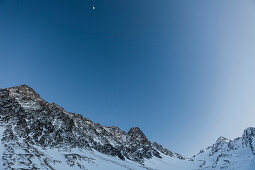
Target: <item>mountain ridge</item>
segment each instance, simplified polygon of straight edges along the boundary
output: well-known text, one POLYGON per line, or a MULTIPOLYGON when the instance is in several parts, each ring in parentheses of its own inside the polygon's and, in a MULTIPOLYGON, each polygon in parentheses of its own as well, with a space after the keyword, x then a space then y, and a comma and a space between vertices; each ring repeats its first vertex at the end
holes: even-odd
POLYGON ((115 126, 104 126, 98 123, 95 123, 79 114, 65 111, 66 110, 53 102, 49 103, 41 98, 39 94, 30 87, 26 85, 21 85, 0 90, 0 168, 5 169, 91 169, 121 169, 178 170, 213 169, 233 169, 250 170, 255 169, 255 127, 246 128, 241 136, 231 140, 221 136, 216 141, 213 145, 209 146, 190 158, 186 158, 179 154, 171 151, 156 142, 151 142, 142 131, 139 127, 134 127, 126 132, 115 126))
MULTIPOLYGON (((162 154, 167 156, 167 152, 163 152, 150 142, 141 130, 137 127, 131 128, 127 133, 116 127, 106 127, 92 121, 80 115, 66 111, 61 107, 54 103, 49 103, 42 99, 39 94, 35 92, 32 88, 26 85, 20 85, 22 86, 17 86, 0 90, 0 100, 1 122, 7 124, 11 124, 13 130, 9 129, 10 136, 16 133, 15 137, 24 139, 28 144, 43 147, 63 148, 64 147, 77 148, 89 150, 93 149, 103 154, 106 154, 110 156, 116 157, 122 160, 130 160, 139 164, 144 165, 144 159, 150 159, 154 157, 162 158, 162 154)), ((177 154, 168 155, 174 158, 177 154)), ((161 148, 171 153, 173 153, 165 148, 161 148)), ((178 155, 177 159, 181 158, 186 159, 178 155)))

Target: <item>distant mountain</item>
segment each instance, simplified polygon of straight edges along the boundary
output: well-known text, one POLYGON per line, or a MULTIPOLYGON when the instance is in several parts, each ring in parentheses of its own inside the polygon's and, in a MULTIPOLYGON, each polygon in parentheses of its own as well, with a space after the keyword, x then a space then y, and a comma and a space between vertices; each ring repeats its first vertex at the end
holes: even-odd
POLYGON ((193 156, 193 160, 197 162, 201 162, 199 166, 200 169, 217 169, 250 170, 255 170, 255 128, 251 127, 246 129, 245 129, 243 134, 242 137, 235 138, 234 140, 230 140, 224 137, 219 137, 216 142, 216 143, 211 146, 210 146, 205 149, 200 151, 197 155, 193 156))
POLYGON ((255 153, 255 144, 254 140, 255 134, 255 128, 249 128, 245 130, 242 137, 231 140, 221 137, 211 146, 201 151, 196 155, 191 158, 186 158, 165 148, 156 142, 152 143, 138 127, 131 128, 128 132, 123 131, 117 127, 113 126, 109 127, 94 123, 78 114, 68 112, 56 104, 46 102, 31 88, 25 85, 0 90, 0 169, 46 169, 67 170, 72 169, 119 170, 123 169, 174 170, 216 169, 255 169, 254 155, 255 153))

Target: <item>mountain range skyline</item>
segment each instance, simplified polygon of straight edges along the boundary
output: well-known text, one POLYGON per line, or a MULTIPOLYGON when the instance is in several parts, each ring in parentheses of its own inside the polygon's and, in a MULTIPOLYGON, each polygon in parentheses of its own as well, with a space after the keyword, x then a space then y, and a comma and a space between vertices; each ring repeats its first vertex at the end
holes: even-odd
POLYGON ((217 169, 233 169, 252 170, 255 166, 254 162, 255 158, 255 127, 250 127, 245 129, 242 136, 231 140, 221 136, 217 140, 214 144, 205 148, 200 150, 199 153, 188 158, 167 149, 163 146, 155 142, 151 142, 142 131, 139 127, 133 127, 127 132, 123 131, 115 126, 105 126, 98 123, 95 123, 79 114, 68 112, 54 102, 50 103, 44 100, 30 87, 26 85, 22 85, 0 90, 0 136, 1 140, 0 145, 0 167, 6 169, 20 168, 27 169, 100 169, 108 170, 121 169, 173 170, 217 169))
POLYGON ((212 1, 198 0, 194 1, 184 0, 141 0, 137 1, 99 0, 11 0, 0 0, 0 88, 6 88, 22 84, 27 84, 32 87, 47 101, 56 102, 68 111, 79 113, 83 116, 107 126, 115 126, 127 132, 132 127, 140 127, 150 141, 157 141, 166 148, 190 157, 199 150, 213 144, 220 135, 232 140, 240 135, 248 127, 254 127, 255 113, 254 97, 255 74, 255 32, 255 7, 254 0, 216 0, 212 1))
MULTIPOLYGON (((29 89, 26 91, 31 91, 33 96, 34 94, 35 96, 40 98, 43 100, 45 100, 41 98, 41 95, 38 94, 34 89, 29 86, 25 84, 21 84, 23 85, 14 86, 6 88, 0 88, 0 90, 15 89, 29 89)), ((140 132, 143 137, 144 135, 144 138, 147 138, 143 133, 141 129, 138 127, 130 127, 129 131, 135 130, 136 132, 137 130, 139 134, 140 132)), ((225 137, 221 136, 220 136, 214 141, 218 142, 216 141, 224 141, 235 140, 233 139, 229 139, 225 137)), ((247 133, 246 131, 250 131, 251 128, 254 128, 252 127, 248 127, 243 131, 243 135, 245 135, 247 133)), ((53 101, 51 103, 55 105, 63 110, 65 109, 63 108, 57 104, 53 101)), ((119 128, 115 126, 114 126, 110 126, 108 127, 119 128)), ((190 157, 193 157, 197 155, 198 154, 194 154, 190 157)), ((81 115, 83 114, 76 113, 75 114, 83 116, 81 115)), ((95 122, 96 124, 100 124, 99 122, 95 122)), ((242 137, 240 136, 238 137, 234 137, 237 138, 242 137)), ((183 158, 180 159, 182 159, 185 157, 179 156, 183 158)), ((30 98, 30 96, 26 96, 29 98, 30 98)), ((187 158, 188 158, 188 156, 184 156, 187 158)), ((89 119, 85 118, 86 119, 90 121, 89 119)), ((250 132, 248 132, 248 133, 252 133, 250 132)), ((201 151, 200 149, 199 153, 201 151)), ((154 142, 156 142, 155 140, 154 142)))

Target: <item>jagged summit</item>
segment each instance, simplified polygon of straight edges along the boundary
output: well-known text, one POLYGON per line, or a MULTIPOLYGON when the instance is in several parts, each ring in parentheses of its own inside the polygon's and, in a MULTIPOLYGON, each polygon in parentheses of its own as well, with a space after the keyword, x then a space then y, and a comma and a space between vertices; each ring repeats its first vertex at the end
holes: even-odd
POLYGON ((128 133, 133 134, 140 134, 144 135, 142 131, 139 127, 134 127, 130 129, 128 133))
POLYGON ((149 144, 150 142, 142 131, 139 127, 135 127, 131 128, 128 132, 129 135, 143 143, 145 143, 149 144))
POLYGON ((16 86, 5 89, 2 90, 9 90, 12 94, 16 94, 16 96, 22 95, 23 96, 28 97, 32 97, 32 99, 39 98, 40 98, 40 95, 32 88, 27 85, 23 84, 25 85, 16 86))
MULTIPOLYGON (((27 90, 29 89, 35 92, 34 89, 29 86, 25 84, 22 85, 14 86, 13 87, 5 88, 5 89, 27 89, 27 90)), ((4 90, 4 89, 3 90, 4 90)))
POLYGON ((229 139, 225 138, 227 137, 220 136, 216 141, 216 143, 227 142, 229 142, 229 139))
POLYGON ((249 127, 245 129, 242 136, 244 137, 242 138, 246 138, 250 136, 255 136, 255 128, 253 127, 249 127))

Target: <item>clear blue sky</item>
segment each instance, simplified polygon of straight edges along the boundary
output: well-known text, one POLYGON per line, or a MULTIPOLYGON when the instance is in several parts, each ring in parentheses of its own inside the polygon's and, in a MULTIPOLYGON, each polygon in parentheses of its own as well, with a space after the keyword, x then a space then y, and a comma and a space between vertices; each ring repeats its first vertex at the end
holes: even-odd
POLYGON ((255 30, 255 1, 247 0, 121 0, 0 0, 0 88, 26 84, 35 89, 45 100, 57 103, 68 111, 79 113, 95 122, 105 125, 115 125, 126 131, 135 126, 139 126, 151 141, 157 141, 172 150, 188 156, 195 154, 202 148, 212 144, 220 136, 225 136, 231 138, 240 136, 244 128, 255 125, 255 30), (92 5, 97 8, 92 11, 92 5))

